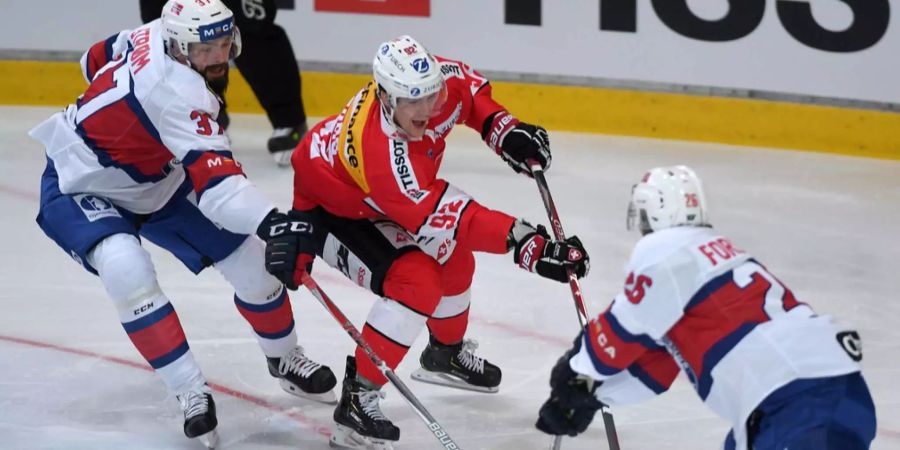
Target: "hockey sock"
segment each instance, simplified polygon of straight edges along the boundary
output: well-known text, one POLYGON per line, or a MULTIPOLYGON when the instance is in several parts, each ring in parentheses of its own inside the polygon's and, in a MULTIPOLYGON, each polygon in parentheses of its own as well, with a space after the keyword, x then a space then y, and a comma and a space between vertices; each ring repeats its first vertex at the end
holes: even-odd
POLYGON ((288 353, 297 343, 296 335, 294 331, 294 320, 290 301, 286 290, 282 286, 272 300, 262 303, 250 303, 241 299, 236 294, 234 300, 239 312, 252 327, 265 354, 269 357, 281 357, 288 353))
POLYGON ((467 328, 470 302, 470 291, 467 287, 465 291, 457 295, 449 295, 442 297, 437 307, 430 318, 427 321, 427 325, 431 334, 440 342, 446 344, 453 344, 462 341, 467 328))
MULTIPOLYGON (((363 328, 362 337, 382 360, 392 369, 395 369, 408 351, 409 347, 400 344, 383 335, 373 328, 367 323, 363 328)), ((387 383, 387 379, 369 357, 361 347, 357 347, 355 353, 357 364, 357 376, 377 386, 381 386, 387 383)))

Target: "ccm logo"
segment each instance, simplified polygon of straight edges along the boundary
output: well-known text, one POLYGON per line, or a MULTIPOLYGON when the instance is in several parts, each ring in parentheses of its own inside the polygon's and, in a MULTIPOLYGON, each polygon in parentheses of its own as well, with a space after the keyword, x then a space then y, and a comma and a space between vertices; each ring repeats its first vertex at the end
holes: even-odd
POLYGON ((281 223, 270 226, 270 230, 269 235, 273 237, 281 235, 288 231, 295 233, 310 234, 313 232, 313 228, 311 224, 305 222, 293 221, 294 222, 281 223))

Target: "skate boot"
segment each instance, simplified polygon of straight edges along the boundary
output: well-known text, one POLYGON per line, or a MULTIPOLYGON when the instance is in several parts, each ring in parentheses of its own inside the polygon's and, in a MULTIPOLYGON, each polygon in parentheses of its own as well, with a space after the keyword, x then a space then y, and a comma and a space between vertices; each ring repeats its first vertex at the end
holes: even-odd
POLYGON ((336 423, 336 429, 330 440, 330 446, 339 448, 352 449, 387 450, 393 449, 392 442, 399 440, 400 430, 388 419, 384 416, 380 409, 379 402, 385 395, 380 389, 370 389, 357 380, 355 358, 348 355, 347 365, 340 402, 335 411, 333 416, 336 423))
POLYGON ((216 430, 217 424, 215 405, 210 389, 206 384, 201 387, 176 396, 184 413, 184 432, 187 437, 192 439, 196 438, 208 448, 212 449, 217 445, 218 435, 216 430))
POLYGON ((281 387, 287 392, 296 396, 330 404, 338 403, 332 389, 336 384, 336 379, 331 369, 312 360, 305 356, 302 347, 297 346, 282 358, 267 358, 269 372, 274 377, 279 378, 281 387))
POLYGON ((415 380, 435 384, 480 392, 493 393, 498 392, 501 379, 501 370, 497 366, 474 354, 477 344, 475 340, 468 340, 452 345, 446 345, 436 341, 432 335, 428 345, 423 352, 420 358, 421 369, 414 371, 410 376, 415 380))
POLYGON ((305 121, 296 127, 291 127, 275 128, 267 143, 268 150, 272 155, 277 165, 283 167, 291 166, 291 156, 295 148, 303 138, 308 130, 305 121))

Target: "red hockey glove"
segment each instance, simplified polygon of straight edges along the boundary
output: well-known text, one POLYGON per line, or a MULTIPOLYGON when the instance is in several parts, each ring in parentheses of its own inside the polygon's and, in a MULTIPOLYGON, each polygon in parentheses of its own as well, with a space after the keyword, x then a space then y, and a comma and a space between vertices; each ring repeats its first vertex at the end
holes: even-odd
POLYGON ((586 277, 590 267, 589 257, 580 240, 574 236, 562 241, 552 240, 543 226, 534 227, 521 219, 515 222, 510 230, 508 237, 508 244, 514 248, 514 262, 520 267, 543 277, 562 282, 568 282, 567 269, 572 269, 578 278, 586 277))

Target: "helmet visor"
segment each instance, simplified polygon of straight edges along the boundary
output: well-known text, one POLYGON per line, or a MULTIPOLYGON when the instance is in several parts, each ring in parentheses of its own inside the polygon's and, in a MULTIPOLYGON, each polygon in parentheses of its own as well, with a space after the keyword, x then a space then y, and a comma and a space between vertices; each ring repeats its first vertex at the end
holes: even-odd
POLYGON ((399 112, 402 110, 404 115, 409 115, 415 117, 423 117, 433 118, 439 115, 445 105, 448 98, 448 91, 445 83, 442 83, 440 89, 434 93, 416 98, 398 98, 396 106, 399 112))

